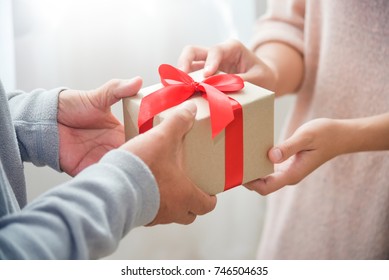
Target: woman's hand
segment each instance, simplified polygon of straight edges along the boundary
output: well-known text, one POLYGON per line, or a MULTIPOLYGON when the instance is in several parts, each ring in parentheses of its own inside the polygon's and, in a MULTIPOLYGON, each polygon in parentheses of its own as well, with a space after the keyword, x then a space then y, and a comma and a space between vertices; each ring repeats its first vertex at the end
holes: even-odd
POLYGON ((209 76, 214 74, 219 70, 228 73, 240 75, 244 80, 271 90, 274 89, 276 78, 274 71, 262 60, 256 56, 256 54, 248 49, 240 42, 236 40, 230 40, 226 42, 209 48, 197 46, 188 46, 184 48, 179 58, 178 66, 185 72, 190 72, 204 68, 204 76, 209 76))
POLYGON ((315 119, 301 126, 291 137, 281 144, 272 148, 268 153, 268 157, 275 165, 275 172, 263 178, 244 184, 248 189, 253 190, 263 195, 269 194, 287 185, 292 185, 296 184, 321 165, 334 157, 347 151, 348 142, 353 140, 347 134, 349 130, 347 125, 342 121, 329 119, 315 119))

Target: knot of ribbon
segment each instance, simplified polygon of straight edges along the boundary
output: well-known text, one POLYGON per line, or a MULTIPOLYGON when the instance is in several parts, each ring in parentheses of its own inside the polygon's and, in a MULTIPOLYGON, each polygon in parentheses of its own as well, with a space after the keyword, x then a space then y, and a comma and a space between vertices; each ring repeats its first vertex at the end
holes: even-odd
POLYGON ((144 97, 141 102, 138 120, 138 124, 139 132, 142 133, 152 128, 154 116, 167 109, 182 103, 196 93, 200 93, 209 103, 212 134, 212 138, 219 134, 230 123, 234 120, 234 105, 236 101, 224 94, 241 90, 244 86, 244 82, 242 78, 233 74, 220 74, 209 77, 200 82, 196 82, 186 73, 168 64, 162 64, 159 68, 159 72, 162 83, 164 87, 144 97))

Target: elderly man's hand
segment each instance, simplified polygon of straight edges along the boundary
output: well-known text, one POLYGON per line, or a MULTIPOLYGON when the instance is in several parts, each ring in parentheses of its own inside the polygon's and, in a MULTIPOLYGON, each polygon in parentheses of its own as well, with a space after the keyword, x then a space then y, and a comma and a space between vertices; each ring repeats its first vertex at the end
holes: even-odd
POLYGON ((129 80, 111 80, 97 89, 88 91, 74 90, 66 90, 61 92, 59 96, 58 109, 58 122, 60 146, 60 166, 62 170, 72 176, 77 174, 86 167, 96 162, 107 152, 112 149, 117 148, 124 143, 124 128, 122 124, 111 112, 111 106, 123 98, 135 95, 139 90, 142 84, 141 78, 137 77, 129 80))
POLYGON ((216 205, 216 197, 208 195, 193 184, 186 175, 183 168, 183 143, 185 135, 191 128, 193 124, 196 112, 196 106, 191 102, 185 102, 174 111, 174 113, 160 124, 147 132, 136 137, 125 143, 121 148, 131 152, 139 157, 148 165, 155 177, 158 184, 160 195, 160 207, 157 215, 150 225, 161 224, 165 224, 174 222, 184 224, 188 224, 193 222, 197 215, 202 215, 207 213, 214 209, 216 205))

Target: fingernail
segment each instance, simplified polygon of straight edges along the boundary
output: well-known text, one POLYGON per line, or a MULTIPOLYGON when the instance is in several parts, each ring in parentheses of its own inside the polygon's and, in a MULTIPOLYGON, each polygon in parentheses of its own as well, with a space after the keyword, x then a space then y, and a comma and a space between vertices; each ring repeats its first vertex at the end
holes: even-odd
POLYGON ((138 83, 142 83, 142 78, 139 76, 135 76, 137 77, 132 77, 134 78, 120 80, 119 86, 118 87, 119 89, 126 88, 129 86, 132 86, 137 84, 138 83))
POLYGON ((277 148, 273 148, 275 149, 271 149, 273 150, 271 151, 273 159, 277 162, 281 160, 282 158, 282 153, 281 149, 277 148))
POLYGON ((187 72, 186 69, 185 65, 183 65, 179 64, 177 67, 178 69, 184 72, 187 72))
POLYGON ((197 109, 197 107, 194 102, 190 101, 185 101, 185 102, 181 104, 181 108, 185 109, 189 111, 194 115, 196 115, 197 109))
POLYGON ((128 84, 133 83, 135 83, 143 80, 142 79, 140 76, 136 76, 128 80, 128 84))
POLYGON ((212 69, 211 65, 205 65, 204 68, 204 76, 206 76, 210 73, 212 69))

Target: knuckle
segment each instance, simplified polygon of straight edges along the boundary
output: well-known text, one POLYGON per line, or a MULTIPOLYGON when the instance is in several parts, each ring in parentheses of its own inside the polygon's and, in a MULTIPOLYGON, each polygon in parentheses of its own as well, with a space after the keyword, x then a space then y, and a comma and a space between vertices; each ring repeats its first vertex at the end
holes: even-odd
POLYGON ((184 53, 186 51, 191 51, 195 49, 195 46, 193 45, 187 45, 186 46, 185 45, 183 49, 184 53))
POLYGON ((234 38, 231 38, 227 40, 226 43, 234 46, 238 46, 242 44, 240 41, 234 38))
MULTIPOLYGON (((157 126, 149 131, 150 133, 148 134, 154 143, 158 143, 161 146, 168 142, 169 140, 169 138, 167 134, 164 129, 161 129, 160 125, 157 126)), ((146 134, 142 134, 143 137, 147 136, 146 135, 148 132, 146 132, 146 134)))
POLYGON ((109 96, 113 94, 115 88, 116 88, 120 85, 121 81, 120 79, 111 79, 103 85, 100 89, 103 94, 105 97, 109 96))
POLYGON ((231 50, 239 50, 243 48, 244 47, 243 43, 236 39, 229 39, 228 44, 227 44, 231 50))
POLYGON ((188 109, 183 109, 179 111, 176 115, 177 120, 181 123, 184 124, 188 123, 188 121, 189 123, 192 117, 192 115, 188 109))
POLYGON ((107 85, 108 90, 110 88, 116 87, 120 84, 121 80, 116 78, 109 80, 106 85, 107 85))
POLYGON ((268 189, 260 187, 259 186, 256 190, 256 192, 263 196, 266 196, 271 193, 270 192, 268 189))
POLYGON ((166 132, 160 129, 156 130, 155 129, 153 137, 156 141, 158 143, 162 143, 166 141, 168 137, 166 133, 164 133, 166 132))
POLYGON ((303 178, 299 175, 301 174, 291 174, 290 177, 290 181, 289 179, 288 185, 295 185, 299 183, 302 179, 303 178))
POLYGON ((218 54, 223 52, 224 48, 224 44, 220 44, 216 45, 212 47, 211 47, 209 52, 214 54, 218 54))
POLYGON ((189 215, 189 217, 185 219, 182 223, 182 224, 187 225, 188 225, 194 222, 196 218, 196 215, 189 215))
POLYGON ((194 45, 187 45, 183 48, 182 53, 182 55, 185 56, 189 56, 193 55, 193 57, 196 52, 197 47, 194 45))
POLYGON ((245 184, 244 186, 251 191, 257 192, 259 194, 263 196, 270 194, 270 192, 268 188, 266 186, 262 185, 259 186, 251 183, 252 184, 248 183, 250 184, 245 184))

